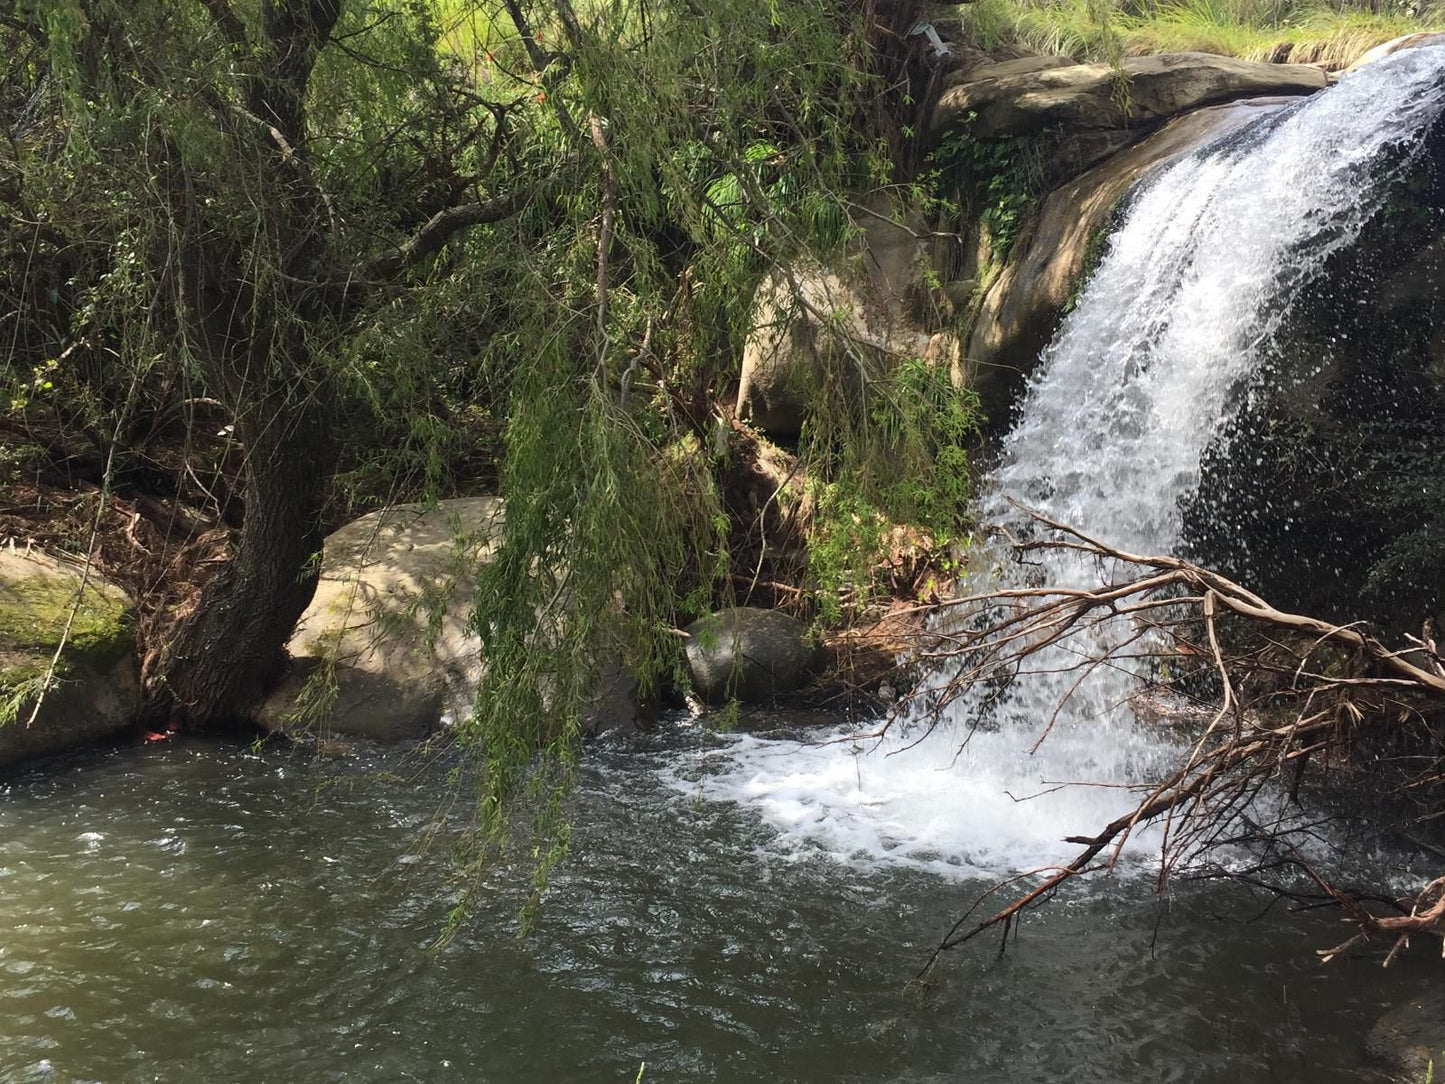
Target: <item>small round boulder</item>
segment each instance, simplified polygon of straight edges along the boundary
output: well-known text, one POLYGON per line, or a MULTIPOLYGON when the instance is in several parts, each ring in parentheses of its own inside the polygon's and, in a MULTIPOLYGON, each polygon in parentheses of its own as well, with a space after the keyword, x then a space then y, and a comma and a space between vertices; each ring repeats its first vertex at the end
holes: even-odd
POLYGON ((699 620, 687 628, 686 654, 695 692, 713 704, 734 698, 743 703, 764 703, 803 686, 819 666, 820 653, 809 639, 806 625, 780 611, 739 606, 699 620))

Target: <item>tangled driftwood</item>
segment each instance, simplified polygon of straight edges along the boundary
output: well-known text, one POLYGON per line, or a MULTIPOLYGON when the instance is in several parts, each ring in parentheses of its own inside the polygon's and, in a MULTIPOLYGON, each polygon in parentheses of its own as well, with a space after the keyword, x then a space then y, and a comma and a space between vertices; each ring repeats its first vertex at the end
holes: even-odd
MULTIPOLYGON (((1101 666, 1152 659, 1155 673, 1148 683, 1213 706, 1182 760, 1157 783, 1144 787, 1134 808, 1091 835, 1068 837, 1083 849, 1068 863, 1011 879, 986 891, 944 937, 934 956, 998 926, 1007 934, 1020 912, 1049 898, 1066 880, 1113 867, 1130 835, 1144 822, 1164 822, 1160 879, 1222 841, 1271 835, 1248 818, 1252 805, 1265 788, 1279 788, 1296 797, 1308 764, 1344 771, 1370 743, 1407 737, 1415 756, 1392 778, 1391 789, 1423 820, 1445 811, 1445 775, 1437 765, 1445 715, 1445 666, 1428 625, 1405 651, 1391 649, 1364 623, 1340 625, 1284 611, 1217 573, 1175 557, 1128 553, 1037 513, 1027 513, 1042 535, 1025 539, 1004 535, 1019 558, 1046 550, 1069 550, 1100 562, 1100 587, 1004 587, 942 604, 955 612, 942 635, 923 653, 954 670, 944 689, 930 691, 934 713, 972 689, 997 689, 1050 648, 1063 645, 1073 652, 1078 676, 1058 700, 1041 742, 1088 675, 1101 666), (1014 890, 1012 901, 984 919, 975 918, 984 905, 1014 890), (1102 622, 1118 623, 1121 617, 1129 621, 1125 635, 1093 635, 1102 622)), ((1396 937, 1390 958, 1418 931, 1445 935, 1445 878, 1433 882, 1410 900, 1337 888, 1285 841, 1276 840, 1271 869, 1290 866, 1318 888, 1304 892, 1259 878, 1261 867, 1229 874, 1303 901, 1340 906, 1358 931, 1344 943, 1320 954, 1327 960, 1376 934, 1396 937)))

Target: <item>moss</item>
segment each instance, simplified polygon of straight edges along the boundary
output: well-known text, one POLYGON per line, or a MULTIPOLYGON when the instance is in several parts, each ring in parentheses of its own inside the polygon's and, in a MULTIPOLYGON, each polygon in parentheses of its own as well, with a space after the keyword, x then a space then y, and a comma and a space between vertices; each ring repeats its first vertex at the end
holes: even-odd
MULTIPOLYGON (((122 596, 89 583, 77 602, 78 577, 35 575, 0 583, 0 647, 23 656, 44 656, 47 662, 65 636, 66 648, 64 660, 71 667, 84 664, 99 670, 113 664, 134 648, 131 608, 122 596), (72 621, 70 615, 73 606, 76 610, 72 621)), ((15 666, 0 668, 0 680, 8 683, 15 666)))

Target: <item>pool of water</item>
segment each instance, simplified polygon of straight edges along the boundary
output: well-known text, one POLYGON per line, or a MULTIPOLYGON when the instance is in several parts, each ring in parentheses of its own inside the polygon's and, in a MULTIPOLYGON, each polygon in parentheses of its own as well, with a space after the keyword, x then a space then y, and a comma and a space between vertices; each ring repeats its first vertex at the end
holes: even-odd
POLYGON ((983 883, 910 868, 865 867, 773 847, 775 831, 747 805, 686 795, 675 786, 679 762, 708 772, 701 732, 678 725, 639 744, 594 751, 582 773, 572 857, 551 886, 536 932, 519 941, 515 916, 527 893, 526 868, 492 869, 468 926, 445 950, 428 952, 457 893, 445 830, 418 849, 436 818, 460 820, 467 800, 448 780, 449 764, 393 749, 324 760, 285 750, 185 739, 48 764, 0 784, 0 1081, 610 1081, 651 1081, 1156 1082, 1338 1082, 1368 1079, 1361 1037, 1383 1006, 1422 988, 1440 964, 1424 949, 1383 972, 1378 954, 1319 966, 1312 951, 1344 939, 1339 921, 1322 915, 1249 919, 1260 907, 1237 891, 1182 889, 1161 905, 1142 881, 1108 884, 1027 917, 1005 956, 983 940, 948 955, 928 997, 907 986, 939 937, 983 883))

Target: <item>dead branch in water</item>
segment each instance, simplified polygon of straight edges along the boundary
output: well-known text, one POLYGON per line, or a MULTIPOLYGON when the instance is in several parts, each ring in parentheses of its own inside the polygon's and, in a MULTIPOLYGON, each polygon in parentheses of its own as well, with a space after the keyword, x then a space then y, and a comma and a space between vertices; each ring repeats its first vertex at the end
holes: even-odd
POLYGON ((1143 824, 1162 820, 1164 829, 1159 882, 1212 847, 1250 833, 1287 851, 1283 862, 1319 887, 1315 899, 1341 908, 1358 932, 1321 956, 1326 961, 1377 934, 1396 938, 1387 964, 1416 932, 1445 936, 1445 877, 1432 882, 1412 899, 1387 904, 1396 914, 1377 916, 1383 897, 1340 890, 1280 838, 1288 831, 1262 829, 1249 821, 1254 800, 1271 785, 1295 799, 1307 769, 1356 765, 1367 751, 1407 739, 1427 751, 1422 769, 1401 756, 1391 795, 1409 803, 1420 820, 1445 813, 1439 757, 1445 712, 1445 668, 1428 625, 1407 651, 1391 650, 1365 623, 1336 624, 1280 610, 1222 575, 1173 556, 1130 554, 1037 513, 1026 512, 1042 532, 1037 538, 1004 537, 1019 562, 1045 551, 1070 551, 1099 563, 1098 585, 1002 587, 942 604, 951 620, 922 655, 956 671, 943 688, 926 692, 935 723, 944 707, 974 690, 980 712, 1007 696, 1008 683, 1030 668, 1076 673, 1044 722, 1040 745, 1089 675, 1103 667, 1125 667, 1139 676, 1141 690, 1211 707, 1198 715, 1197 734, 1182 759, 1160 781, 1141 787, 1135 807, 1092 834, 1066 838, 1084 848, 1066 865, 1038 870, 1024 880, 1031 886, 986 918, 974 917, 1018 877, 985 892, 950 929, 929 960, 998 926, 1007 935, 1019 913, 1046 900, 1071 878, 1113 868, 1130 836, 1143 824))

